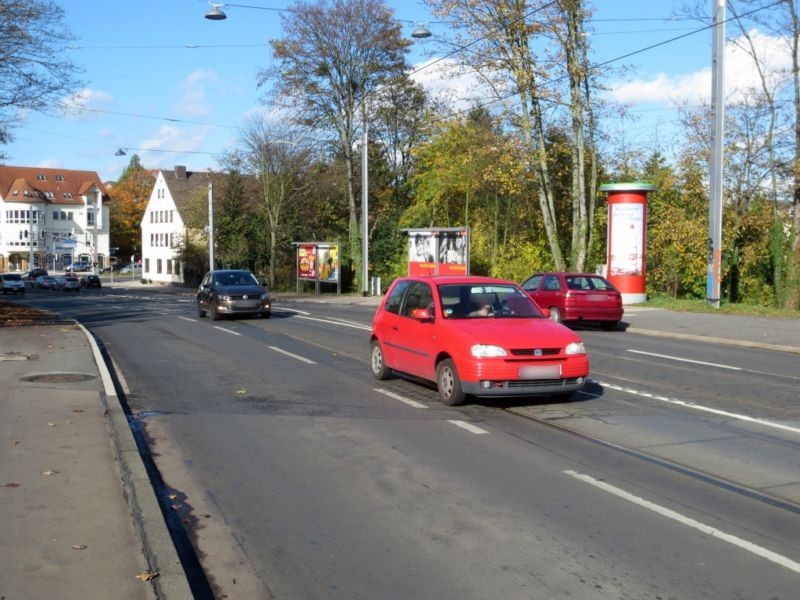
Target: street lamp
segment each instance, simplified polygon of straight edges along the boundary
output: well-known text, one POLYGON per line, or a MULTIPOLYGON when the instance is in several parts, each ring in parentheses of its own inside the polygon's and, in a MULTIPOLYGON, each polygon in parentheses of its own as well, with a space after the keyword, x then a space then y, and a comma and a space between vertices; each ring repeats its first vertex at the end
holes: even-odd
POLYGON ((211 20, 223 20, 227 18, 226 15, 220 8, 224 4, 217 4, 211 3, 212 8, 206 13, 205 18, 211 20))

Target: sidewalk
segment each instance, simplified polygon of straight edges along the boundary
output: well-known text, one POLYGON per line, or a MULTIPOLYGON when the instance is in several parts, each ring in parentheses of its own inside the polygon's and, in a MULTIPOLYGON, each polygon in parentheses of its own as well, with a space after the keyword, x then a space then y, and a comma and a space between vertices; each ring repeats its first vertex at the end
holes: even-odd
POLYGON ((45 312, 27 319, 9 318, 12 308, 6 305, 0 307, 0 399, 0 502, 4 534, 0 536, 0 598, 7 600, 50 598, 82 600, 93 598, 139 599, 160 598, 192 598, 183 572, 111 381, 88 331, 72 322, 59 322, 45 312))

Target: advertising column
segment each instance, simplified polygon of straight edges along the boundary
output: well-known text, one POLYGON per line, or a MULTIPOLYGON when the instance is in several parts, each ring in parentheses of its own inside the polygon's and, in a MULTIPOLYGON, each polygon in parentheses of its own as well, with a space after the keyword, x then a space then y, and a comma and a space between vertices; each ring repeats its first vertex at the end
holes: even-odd
POLYGON ((648 193, 656 189, 652 183, 618 183, 601 185, 598 190, 608 192, 607 277, 621 293, 624 304, 634 304, 646 301, 646 244, 647 198, 648 193))

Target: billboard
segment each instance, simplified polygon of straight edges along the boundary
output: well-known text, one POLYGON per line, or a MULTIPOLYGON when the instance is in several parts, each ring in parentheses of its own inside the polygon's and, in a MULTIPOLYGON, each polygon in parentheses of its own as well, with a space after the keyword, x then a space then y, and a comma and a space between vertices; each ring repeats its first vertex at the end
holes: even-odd
POLYGON ((297 242, 293 244, 297 247, 296 272, 298 291, 302 282, 314 283, 316 293, 320 293, 321 284, 334 284, 337 288, 337 293, 340 293, 340 275, 339 244, 335 242, 297 242))
POLYGON ((408 234, 408 275, 464 275, 469 274, 469 228, 446 228, 412 229, 405 230, 408 234))

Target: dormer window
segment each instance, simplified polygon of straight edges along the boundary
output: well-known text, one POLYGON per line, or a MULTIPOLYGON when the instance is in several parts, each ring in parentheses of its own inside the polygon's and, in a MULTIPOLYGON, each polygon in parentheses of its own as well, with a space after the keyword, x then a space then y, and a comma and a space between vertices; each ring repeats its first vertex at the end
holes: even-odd
POLYGON ((65 192, 64 191, 63 196, 65 199, 69 199, 73 198, 73 195, 69 192, 65 192))
POLYGON ((54 197, 54 193, 49 191, 46 191, 45 193, 45 197, 49 199, 53 199, 54 197))
POLYGON ((59 174, 55 175, 55 180, 58 182, 63 182, 64 180, 64 176, 62 175, 57 175, 59 174))
POLYGON ((42 174, 37 174, 36 178, 40 181, 45 181, 47 180, 46 175, 42 174))

